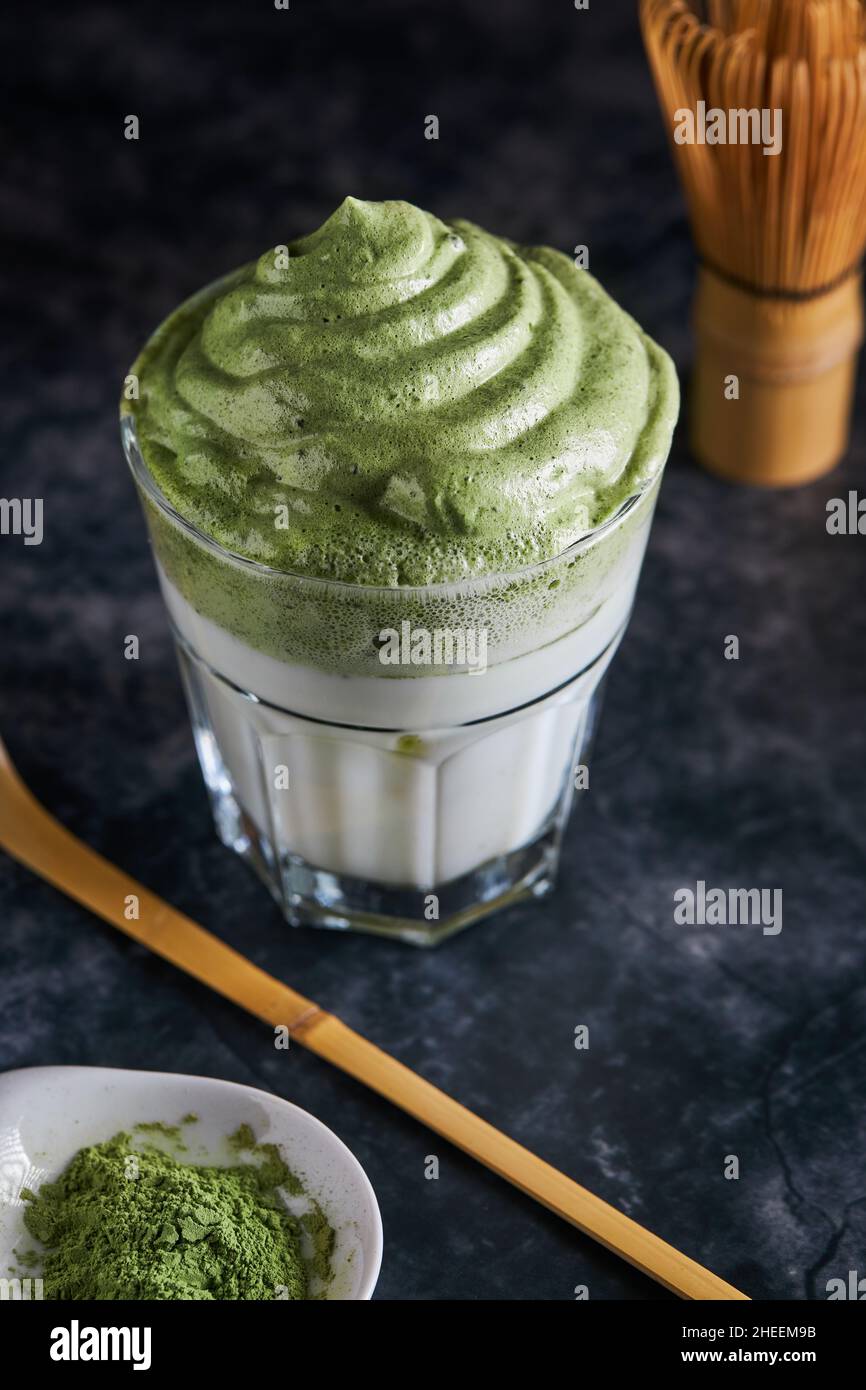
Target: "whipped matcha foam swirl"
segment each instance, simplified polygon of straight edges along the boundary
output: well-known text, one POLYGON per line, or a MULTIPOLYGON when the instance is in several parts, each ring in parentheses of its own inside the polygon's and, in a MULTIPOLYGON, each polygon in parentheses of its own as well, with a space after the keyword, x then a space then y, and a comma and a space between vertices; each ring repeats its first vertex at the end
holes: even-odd
POLYGON ((446 223, 404 202, 366 203, 349 197, 317 232, 266 254, 178 309, 156 333, 132 369, 140 378, 140 400, 132 403, 143 457, 160 490, 181 515, 229 550, 279 569, 366 585, 420 585, 519 569, 558 554, 613 513, 623 500, 658 475, 667 454, 679 399, 671 361, 583 270, 555 250, 519 247, 463 221, 446 223))

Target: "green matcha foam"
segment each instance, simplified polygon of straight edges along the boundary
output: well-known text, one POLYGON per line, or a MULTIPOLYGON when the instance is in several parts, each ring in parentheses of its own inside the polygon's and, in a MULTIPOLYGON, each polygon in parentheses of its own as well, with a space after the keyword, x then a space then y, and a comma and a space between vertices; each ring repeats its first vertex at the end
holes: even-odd
MULTIPOLYGON (((519 247, 463 221, 446 223, 404 202, 366 203, 349 197, 317 232, 266 254, 183 305, 157 331, 132 368, 140 383, 140 399, 123 405, 135 418, 138 445, 151 478, 178 514, 229 551, 280 570, 360 585, 417 586, 502 574, 550 560, 614 514, 625 499, 650 487, 665 462, 678 406, 677 383, 670 360, 584 271, 553 249, 519 247)), ((176 554, 174 567, 180 588, 196 600, 195 558, 176 554)))

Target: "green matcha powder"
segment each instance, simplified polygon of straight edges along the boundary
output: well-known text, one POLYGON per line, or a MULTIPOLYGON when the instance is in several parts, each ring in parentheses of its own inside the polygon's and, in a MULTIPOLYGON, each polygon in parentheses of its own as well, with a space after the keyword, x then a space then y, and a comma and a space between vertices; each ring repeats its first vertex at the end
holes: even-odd
MULTIPOLYGON (((280 1189, 295 1197, 304 1193, 274 1144, 257 1144, 249 1126, 242 1126, 228 1141, 237 1154, 249 1152, 251 1160, 224 1167, 189 1165, 153 1143, 136 1144, 127 1132, 80 1151, 56 1182, 42 1185, 37 1196, 25 1189, 21 1195, 29 1204, 24 1219, 27 1230, 46 1247, 44 1254, 33 1252, 19 1257, 24 1264, 40 1263, 46 1298, 57 1300, 303 1300, 314 1296, 310 1287, 330 1281, 334 1233, 317 1204, 307 1199, 310 1210, 297 1217, 287 1208, 280 1189)), ((178 1127, 150 1124, 136 1127, 144 1134, 157 1134, 183 1150, 178 1127)))

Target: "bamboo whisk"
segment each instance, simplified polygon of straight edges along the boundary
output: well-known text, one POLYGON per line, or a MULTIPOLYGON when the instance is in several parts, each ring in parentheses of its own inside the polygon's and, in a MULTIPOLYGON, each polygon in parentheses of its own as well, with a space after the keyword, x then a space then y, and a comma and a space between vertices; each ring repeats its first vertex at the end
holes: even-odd
POLYGON ((692 398, 692 443, 698 456, 708 467, 735 479, 776 485, 803 482, 830 469, 846 448, 857 349, 863 336, 859 269, 866 239, 866 30, 859 0, 643 0, 639 8, 645 42, 688 206, 701 266, 695 305, 697 349, 692 398), (764 154, 764 143, 677 142, 674 134, 684 111, 695 113, 695 132, 700 128, 699 113, 725 112, 729 139, 732 112, 756 111, 781 114, 780 153, 764 154))

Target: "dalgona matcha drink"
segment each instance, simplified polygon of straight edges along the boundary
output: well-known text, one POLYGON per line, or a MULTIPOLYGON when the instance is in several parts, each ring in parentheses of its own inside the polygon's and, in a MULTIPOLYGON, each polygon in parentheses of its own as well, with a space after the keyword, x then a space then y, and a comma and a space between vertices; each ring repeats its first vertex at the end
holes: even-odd
POLYGON ((406 203, 347 200, 317 232, 274 249, 187 301, 158 329, 131 370, 122 410, 123 439, 149 522, 161 582, 178 643, 200 759, 221 838, 255 865, 291 921, 379 931, 427 944, 526 892, 542 893, 553 883, 562 832, 591 734, 600 683, 627 623, 679 399, 672 363, 587 273, 555 250, 517 246, 461 220, 446 224, 406 203))

